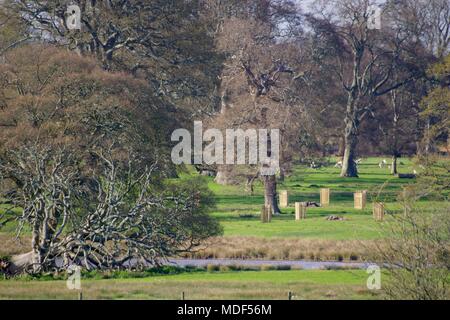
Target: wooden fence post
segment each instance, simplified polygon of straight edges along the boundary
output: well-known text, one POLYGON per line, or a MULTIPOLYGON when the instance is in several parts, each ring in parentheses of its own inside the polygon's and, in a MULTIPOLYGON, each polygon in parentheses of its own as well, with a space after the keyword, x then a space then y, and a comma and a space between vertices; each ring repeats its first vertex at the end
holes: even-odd
POLYGON ((267 221, 270 223, 272 219, 272 207, 271 205, 267 205, 266 207, 266 211, 267 221))
POLYGON ((361 191, 358 191, 354 193, 354 208, 356 209, 360 209, 360 210, 364 209, 366 205, 367 195, 367 191, 365 190, 361 191))
POLYGON ((384 218, 385 212, 384 203, 375 202, 373 205, 373 216, 376 221, 382 221, 384 218))
POLYGON ((307 208, 305 203, 303 202, 296 202, 295 205, 295 220, 297 221, 301 220, 306 219, 306 212, 307 208))
POLYGON ((261 211, 261 222, 263 223, 267 223, 271 222, 272 214, 272 207, 269 205, 263 205, 261 211))
POLYGON ((289 201, 288 192, 287 190, 284 190, 280 191, 279 199, 279 203, 281 208, 287 208, 289 205, 289 201))
POLYGON ((320 203, 322 207, 325 207, 329 206, 330 202, 330 189, 328 188, 323 188, 321 189, 320 190, 320 203))
POLYGON ((266 210, 266 206, 264 206, 266 205, 262 206, 261 211, 261 222, 263 223, 267 223, 266 210))

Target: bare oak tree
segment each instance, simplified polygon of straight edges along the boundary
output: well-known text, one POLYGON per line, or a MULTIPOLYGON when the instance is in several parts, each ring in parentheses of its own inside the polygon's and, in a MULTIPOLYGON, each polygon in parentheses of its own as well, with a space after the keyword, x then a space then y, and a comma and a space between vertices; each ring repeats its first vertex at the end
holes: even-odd
POLYGON ((424 70, 413 64, 409 57, 412 51, 416 53, 421 52, 409 42, 409 34, 395 28, 389 22, 384 20, 380 30, 369 28, 368 22, 371 18, 371 14, 368 9, 371 3, 366 0, 350 0, 346 1, 330 2, 334 9, 324 11, 315 15, 309 15, 309 20, 316 36, 320 39, 319 44, 323 57, 322 63, 327 65, 337 74, 341 88, 347 97, 344 119, 345 126, 344 131, 345 145, 341 177, 354 177, 358 176, 355 160, 360 126, 367 116, 373 112, 378 98, 422 76, 424 70), (404 77, 400 78, 393 78, 393 72, 400 68, 404 77))
MULTIPOLYGON (((259 15, 248 14, 246 19, 234 16, 224 19, 217 36, 217 47, 226 57, 220 80, 220 93, 221 99, 220 112, 210 121, 214 127, 248 129, 279 129, 281 137, 280 152, 280 170, 284 170, 290 161, 296 140, 294 136, 299 122, 298 114, 300 108, 295 108, 291 100, 292 94, 291 86, 295 77, 294 71, 289 65, 289 61, 295 52, 294 46, 277 38, 282 36, 279 23, 283 22, 283 16, 292 17, 297 15, 295 8, 288 2, 284 3, 284 15, 279 13, 282 1, 277 3, 280 7, 270 7, 277 2, 268 1, 265 10, 258 11, 259 15)), ((277 179, 275 175, 260 176, 264 185, 265 204, 270 205, 276 215, 280 212, 277 202, 277 179)), ((258 175, 258 168, 248 167, 247 181, 253 182, 258 175)), ((224 173, 230 175, 240 175, 240 170, 227 171, 220 167, 217 178, 224 179, 224 173)), ((296 20, 292 26, 298 33, 299 27, 296 20)), ((253 13, 251 5, 249 11, 253 13)))

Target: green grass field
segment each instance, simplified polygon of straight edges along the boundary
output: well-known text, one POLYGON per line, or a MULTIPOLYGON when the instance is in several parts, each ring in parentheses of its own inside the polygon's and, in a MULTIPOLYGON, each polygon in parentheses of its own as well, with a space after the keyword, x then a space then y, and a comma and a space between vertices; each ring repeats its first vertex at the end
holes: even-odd
MULTIPOLYGON (((217 184, 210 178, 209 187, 215 193, 217 200, 217 210, 212 214, 222 222, 225 236, 278 237, 294 237, 345 240, 357 239, 362 240, 375 239, 384 236, 379 224, 372 219, 372 207, 370 202, 381 201, 385 203, 388 211, 396 212, 402 208, 396 201, 397 193, 402 190, 403 186, 414 183, 414 179, 400 179, 390 175, 388 167, 380 169, 378 163, 384 158, 367 158, 359 167, 360 178, 339 178, 339 169, 332 166, 318 169, 313 169, 297 166, 290 177, 286 178, 285 182, 278 185, 278 190, 289 190, 289 196, 290 208, 282 209, 283 215, 274 218, 271 224, 260 224, 259 212, 264 202, 262 184, 256 184, 254 195, 250 195, 242 186, 222 186, 217 184), (326 208, 309 208, 306 220, 299 223, 294 223, 294 202, 311 201, 319 202, 319 188, 331 188, 331 205, 326 208), (368 204, 365 210, 354 210, 353 193, 358 190, 368 190, 368 204), (336 215, 345 217, 345 221, 325 221, 325 216, 336 215)), ((409 159, 400 159, 399 169, 401 173, 413 173, 413 162, 409 159)), ((440 204, 433 201, 425 201, 419 205, 430 207, 440 204)))
MULTIPOLYGON (((180 299, 181 293, 185 292, 185 299, 228 299, 232 300, 243 299, 287 299, 289 290, 295 295, 294 299, 376 299, 381 292, 367 290, 366 285, 367 274, 362 270, 322 270, 318 271, 292 270, 290 271, 251 271, 210 273, 206 272, 159 276, 146 278, 132 279, 81 280, 82 291, 84 299, 180 299)), ((0 299, 77 299, 77 292, 68 290, 64 280, 55 281, 0 280, 0 299)))
MULTIPOLYGON (((224 229, 224 237, 212 242, 204 251, 197 253, 194 257, 235 258, 299 259, 322 260, 346 260, 363 259, 366 251, 373 241, 387 236, 384 224, 389 222, 391 216, 387 214, 385 222, 375 222, 372 216, 372 202, 377 201, 384 202, 388 212, 394 214, 402 211, 402 206, 397 200, 398 193, 411 184, 415 183, 415 179, 400 179, 391 175, 389 169, 377 166, 384 157, 364 159, 359 166, 359 178, 339 178, 339 170, 332 165, 318 169, 313 169, 302 166, 296 166, 292 174, 278 185, 278 190, 289 190, 290 207, 282 209, 282 214, 274 217, 271 223, 264 224, 260 222, 260 211, 264 201, 262 183, 257 183, 253 194, 248 193, 242 185, 224 186, 216 184, 212 178, 208 178, 209 187, 215 194, 218 206, 212 214, 219 220, 224 229), (305 201, 319 202, 319 192, 321 188, 331 188, 331 202, 329 207, 319 208, 308 208, 306 220, 296 222, 294 216, 294 203, 305 201), (358 190, 368 190, 368 203, 364 210, 354 210, 353 193, 358 190), (336 215, 345 219, 342 221, 326 221, 328 215, 336 215)), ((412 160, 403 158, 399 162, 399 173, 420 172, 420 168, 416 168, 412 160)), ((425 211, 439 207, 443 203, 436 199, 425 199, 416 204, 425 211)))
MULTIPOLYGON (((285 182, 278 185, 278 190, 288 190, 290 195, 290 207, 282 210, 284 214, 274 218, 271 224, 260 224, 259 212, 264 202, 263 191, 261 183, 256 183, 253 196, 242 185, 230 186, 217 185, 212 178, 207 178, 209 188, 214 192, 217 202, 217 209, 211 214, 219 219, 224 228, 224 236, 273 237, 294 237, 345 240, 356 239, 360 240, 373 239, 383 236, 378 223, 374 222, 371 215, 372 208, 370 202, 375 201, 385 202, 387 210, 394 212, 401 208, 396 201, 397 193, 402 190, 403 186, 414 183, 414 179, 410 180, 397 178, 390 175, 388 167, 380 169, 377 164, 384 158, 368 158, 363 161, 359 168, 360 178, 339 178, 339 169, 332 166, 321 168, 316 170, 297 165, 291 175, 286 178, 285 182), (309 208, 306 220, 299 223, 294 223, 294 202, 309 201, 319 202, 319 188, 331 188, 331 205, 326 208, 309 208), (368 205, 365 210, 353 210, 353 192, 358 190, 369 190, 368 205), (336 215, 345 217, 346 221, 330 222, 324 220, 329 215, 336 215)), ((410 159, 400 159, 399 164, 399 171, 403 173, 412 173, 414 165, 410 159)), ((425 207, 436 206, 438 202, 429 200, 421 203, 425 207)), ((11 224, 2 229, 3 233, 13 232, 15 226, 11 224)))

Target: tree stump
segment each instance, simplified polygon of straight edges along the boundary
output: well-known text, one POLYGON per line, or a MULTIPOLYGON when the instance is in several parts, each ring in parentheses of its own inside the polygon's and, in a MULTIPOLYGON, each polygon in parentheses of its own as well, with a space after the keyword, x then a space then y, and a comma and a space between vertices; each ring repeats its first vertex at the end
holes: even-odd
POLYGON ((267 223, 271 222, 272 216, 272 209, 270 205, 264 205, 261 210, 261 222, 263 223, 267 223))
POLYGON ((306 219, 306 213, 307 207, 306 203, 302 202, 296 202, 295 205, 295 217, 296 221, 302 220, 306 219))
POLYGON ((354 208, 356 209, 360 209, 360 210, 364 209, 366 205, 367 195, 367 191, 365 190, 361 191, 358 191, 354 193, 354 208))
POLYGON ((286 190, 282 190, 281 192, 280 190, 280 195, 279 199, 280 207, 283 208, 287 208, 289 206, 288 191, 286 190))
POLYGON ((330 202, 330 189, 328 188, 323 188, 321 189, 320 190, 320 203, 322 207, 325 207, 329 206, 330 202))
POLYGON ((384 203, 381 203, 377 202, 373 204, 373 216, 375 220, 376 221, 383 221, 385 213, 384 203))

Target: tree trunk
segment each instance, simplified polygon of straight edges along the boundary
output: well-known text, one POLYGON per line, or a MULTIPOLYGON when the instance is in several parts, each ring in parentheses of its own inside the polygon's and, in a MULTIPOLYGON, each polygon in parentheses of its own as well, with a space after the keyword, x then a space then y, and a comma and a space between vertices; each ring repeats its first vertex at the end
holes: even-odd
POLYGON ((11 257, 11 261, 9 266, 7 270, 8 274, 16 275, 24 273, 34 262, 34 256, 33 251, 27 253, 18 255, 14 255, 11 257))
POLYGON ((281 212, 278 206, 277 197, 277 186, 276 177, 275 175, 271 175, 269 176, 264 176, 263 179, 265 194, 264 193, 265 199, 265 205, 270 205, 272 209, 272 213, 273 215, 277 215, 281 213, 281 212))
POLYGON ((38 273, 41 267, 42 258, 40 246, 39 247, 40 241, 40 239, 39 222, 37 217, 34 223, 33 227, 31 243, 32 249, 30 257, 33 270, 34 273, 38 273))
POLYGON ((425 144, 424 151, 425 155, 428 155, 431 151, 431 147, 432 147, 431 143, 430 132, 430 119, 428 116, 427 120, 425 132, 425 144))
POLYGON ((343 135, 339 140, 339 146, 337 154, 340 158, 343 158, 345 150, 345 138, 343 135))
POLYGON ((397 155, 393 155, 392 159, 391 174, 394 175, 398 174, 397 168, 397 164, 398 160, 397 155))
POLYGON ((393 114, 393 126, 392 143, 391 141, 392 149, 392 157, 391 174, 394 175, 398 174, 397 170, 397 159, 400 154, 400 152, 398 147, 399 143, 399 130, 398 126, 399 124, 399 113, 396 111, 398 110, 397 103, 397 93, 394 89, 391 93, 392 102, 393 114))
POLYGON ((355 161, 355 155, 357 143, 357 136, 355 128, 355 121, 349 120, 351 119, 346 119, 345 140, 344 155, 342 160, 342 164, 341 177, 358 177, 357 167, 355 161))

